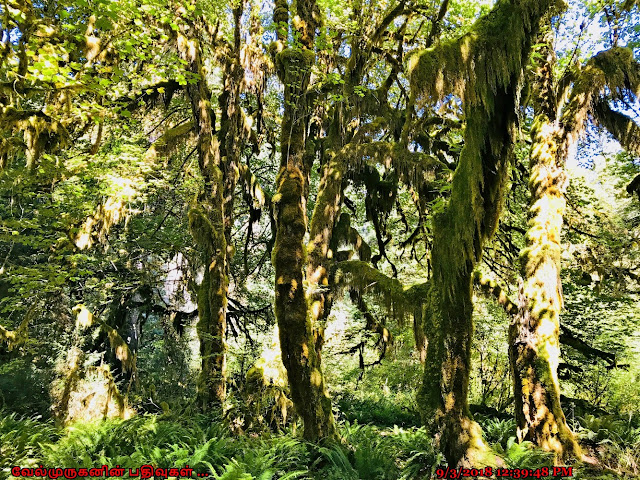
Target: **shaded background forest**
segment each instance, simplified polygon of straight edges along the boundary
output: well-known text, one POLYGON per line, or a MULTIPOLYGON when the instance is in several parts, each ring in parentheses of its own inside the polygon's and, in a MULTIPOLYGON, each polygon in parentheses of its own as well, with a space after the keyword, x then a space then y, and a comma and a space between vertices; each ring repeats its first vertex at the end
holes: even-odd
POLYGON ((469 454, 440 405, 431 409, 429 383, 448 384, 428 374, 444 365, 449 337, 469 346, 468 388, 460 411, 480 424, 483 441, 505 466, 532 468, 569 463, 577 478, 634 478, 640 475, 640 241, 639 8, 635 1, 576 0, 569 3, 518 1, 313 2, 105 0, 0 1, 0 478, 11 478, 11 466, 185 465, 223 479, 357 479, 430 478, 441 464, 496 465, 469 454), (533 241, 536 167, 541 146, 537 134, 552 102, 557 116, 547 122, 564 129, 557 142, 567 155, 557 162, 562 236, 557 255, 560 276, 543 280, 561 293, 557 375, 565 421, 582 451, 523 434, 509 350, 530 277, 525 266, 533 241), (466 332, 432 321, 447 303, 438 292, 440 276, 456 279, 458 258, 472 266, 462 274, 473 278, 473 323, 466 332), (476 153, 482 160, 479 184, 484 200, 482 213, 463 204, 476 190, 461 190, 465 161, 476 153), (477 231, 455 236, 455 209, 475 215, 477 231))

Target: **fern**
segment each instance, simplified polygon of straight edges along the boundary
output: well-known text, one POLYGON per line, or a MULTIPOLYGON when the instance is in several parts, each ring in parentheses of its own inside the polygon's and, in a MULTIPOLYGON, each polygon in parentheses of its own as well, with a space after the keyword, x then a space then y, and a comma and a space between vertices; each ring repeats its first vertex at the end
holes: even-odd
POLYGON ((516 468, 529 468, 534 469, 545 466, 552 465, 554 460, 553 453, 544 451, 534 446, 531 442, 525 441, 517 443, 515 437, 510 437, 507 442, 506 449, 503 449, 500 444, 495 446, 496 451, 501 455, 509 466, 516 468))
POLYGON ((516 433, 516 423, 514 419, 503 420, 499 419, 487 419, 481 423, 486 440, 492 444, 500 444, 503 448, 507 448, 507 444, 510 438, 515 437, 516 433))
MULTIPOLYGON (((321 460, 325 461, 329 465, 328 472, 330 476, 337 474, 341 476, 336 478, 341 478, 345 480, 359 480, 358 472, 353 468, 344 449, 339 445, 333 445, 329 447, 319 447, 318 450, 321 456, 321 460)), ((315 465, 320 465, 322 461, 316 461, 315 465)))

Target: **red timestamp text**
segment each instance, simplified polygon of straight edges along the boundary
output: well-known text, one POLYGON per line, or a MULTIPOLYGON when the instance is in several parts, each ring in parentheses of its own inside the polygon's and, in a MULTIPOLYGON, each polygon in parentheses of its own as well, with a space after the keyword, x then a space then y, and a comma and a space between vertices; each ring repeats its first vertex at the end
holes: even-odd
POLYGON ((560 477, 573 477, 573 467, 560 466, 548 467, 542 467, 534 469, 530 468, 495 468, 489 467, 479 468, 471 468, 442 466, 436 469, 436 478, 441 479, 483 478, 504 478, 523 479, 527 478, 534 479, 541 479, 549 477, 557 478, 560 477))
POLYGON ((471 478, 491 477, 494 473, 494 469, 492 467, 476 468, 452 467, 444 466, 436 469, 436 478, 441 479, 448 479, 471 478))

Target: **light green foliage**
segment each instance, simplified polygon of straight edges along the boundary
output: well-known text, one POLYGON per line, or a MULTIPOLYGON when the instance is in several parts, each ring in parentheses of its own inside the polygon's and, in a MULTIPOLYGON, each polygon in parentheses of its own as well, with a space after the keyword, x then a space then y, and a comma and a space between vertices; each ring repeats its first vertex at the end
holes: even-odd
POLYGON ((508 441, 505 449, 496 448, 503 456, 510 467, 519 468, 526 468, 535 469, 543 467, 547 467, 553 463, 553 455, 548 452, 538 449, 530 442, 525 441, 517 444, 515 437, 511 437, 508 441))
POLYGON ((470 403, 485 406, 490 406, 502 412, 511 401, 512 390, 508 359, 507 342, 509 319, 502 307, 492 301, 476 301, 474 312, 475 339, 472 349, 472 356, 474 368, 470 379, 470 403))
MULTIPOLYGON (((75 426, 63 431, 48 424, 44 426, 35 419, 21 419, 14 415, 5 417, 0 423, 0 438, 4 453, 10 454, 21 466, 56 465, 77 468, 96 464, 119 465, 124 468, 137 468, 142 464, 150 463, 161 468, 189 465, 196 472, 209 472, 214 478, 251 480, 274 479, 316 479, 320 478, 366 480, 419 479, 425 471, 432 472, 439 460, 424 430, 395 428, 382 431, 374 427, 345 424, 341 432, 346 444, 327 447, 317 447, 293 438, 290 433, 277 437, 252 438, 248 437, 232 438, 218 419, 202 416, 187 420, 168 417, 142 416, 126 421, 110 421, 75 426)), ((13 463, 0 463, 0 471, 8 474, 13 463)))

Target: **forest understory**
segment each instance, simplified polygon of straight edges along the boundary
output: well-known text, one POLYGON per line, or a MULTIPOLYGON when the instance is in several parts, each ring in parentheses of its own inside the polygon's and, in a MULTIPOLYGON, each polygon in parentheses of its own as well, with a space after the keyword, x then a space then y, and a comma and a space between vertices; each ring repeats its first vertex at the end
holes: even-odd
POLYGON ((640 2, 636 0, 231 0, 0 0, 0 480, 35 478, 210 478, 220 480, 404 480, 442 478, 519 478, 640 479, 640 2))

